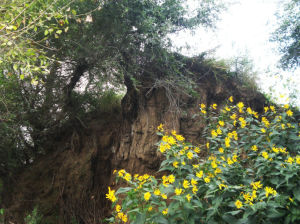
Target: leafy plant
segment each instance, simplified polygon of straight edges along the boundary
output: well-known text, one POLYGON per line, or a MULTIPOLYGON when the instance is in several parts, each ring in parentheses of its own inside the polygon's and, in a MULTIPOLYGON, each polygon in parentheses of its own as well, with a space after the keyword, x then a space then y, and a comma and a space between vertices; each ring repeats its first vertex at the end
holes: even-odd
POLYGON ((299 208, 300 204, 300 170, 299 125, 295 119, 289 105, 282 107, 269 106, 264 108, 265 113, 260 115, 249 107, 245 107, 243 101, 233 105, 233 97, 229 97, 229 104, 218 108, 217 104, 209 105, 200 104, 200 113, 209 124, 203 135, 206 144, 195 146, 184 141, 184 137, 173 131, 169 134, 163 130, 163 125, 158 126, 158 133, 162 138, 158 145, 158 150, 166 156, 161 165, 160 172, 157 177, 146 174, 142 175, 138 174, 131 175, 124 170, 114 171, 117 181, 125 181, 128 186, 119 188, 117 191, 109 188, 107 198, 113 202, 113 216, 106 220, 111 223, 169 223, 292 223, 300 220, 299 208))
POLYGON ((42 216, 38 213, 38 209, 39 208, 35 207, 32 212, 32 213, 27 215, 24 221, 25 221, 26 224, 39 224, 41 222, 42 218, 42 216))

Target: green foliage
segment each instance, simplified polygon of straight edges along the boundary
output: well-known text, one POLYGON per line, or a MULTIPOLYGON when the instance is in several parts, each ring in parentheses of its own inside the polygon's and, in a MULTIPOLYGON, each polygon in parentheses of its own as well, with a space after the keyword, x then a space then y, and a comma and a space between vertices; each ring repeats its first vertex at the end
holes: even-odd
POLYGON ((2 207, 0 210, 0 222, 3 223, 4 223, 4 215, 5 211, 2 207))
POLYGON ((164 154, 165 158, 161 164, 159 176, 163 175, 161 179, 147 174, 141 175, 137 174, 132 175, 123 170, 115 171, 117 181, 125 181, 128 186, 120 188, 116 191, 109 188, 107 198, 113 202, 113 217, 106 220, 111 223, 154 223, 190 223, 295 223, 300 220, 299 208, 300 204, 300 170, 299 125, 288 105, 281 108, 265 107, 265 113, 261 115, 249 108, 245 108, 243 103, 232 104, 234 98, 230 97, 229 104, 219 108, 214 104, 210 106, 202 104, 200 106, 200 114, 208 125, 203 135, 205 139, 204 145, 195 146, 184 141, 184 137, 173 131, 169 134, 163 130, 163 124, 158 127, 158 134, 163 138, 158 144, 159 151, 164 154))
POLYGON ((279 43, 279 50, 282 54, 281 61, 280 59, 281 64, 284 69, 297 68, 300 64, 299 58, 300 56, 300 0, 285 0, 283 5, 277 16, 279 21, 278 27, 272 35, 271 40, 279 43))
POLYGON ((1 14, 0 19, 0 44, 1 48, 0 53, 0 67, 4 69, 6 74, 18 76, 21 80, 25 77, 30 77, 33 84, 37 84, 38 81, 36 75, 38 73, 48 74, 48 67, 51 60, 47 55, 47 50, 51 49, 47 43, 49 37, 59 38, 63 32, 67 32, 68 25, 68 17, 71 15, 66 11, 72 1, 58 0, 52 1, 46 0, 37 0, 33 1, 25 0, 26 1, 17 0, 13 1, 5 0, 0 2, 0 10, 1 14))
POLYGON ((27 215, 24 221, 25 221, 26 224, 39 224, 42 220, 42 216, 39 214, 38 209, 39 208, 35 207, 32 212, 32 213, 27 215))

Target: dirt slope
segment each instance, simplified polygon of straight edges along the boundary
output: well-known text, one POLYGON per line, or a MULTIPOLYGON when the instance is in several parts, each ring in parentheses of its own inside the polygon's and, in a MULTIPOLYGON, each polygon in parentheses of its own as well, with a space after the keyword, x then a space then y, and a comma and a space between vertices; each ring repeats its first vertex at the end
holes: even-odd
MULTIPOLYGON (((193 98, 180 94, 176 100, 178 108, 170 101, 170 97, 164 88, 151 88, 151 84, 146 88, 137 89, 127 86, 127 93, 122 101, 122 111, 110 114, 102 114, 84 125, 88 128, 83 127, 70 130, 53 144, 51 152, 40 158, 34 163, 20 171, 14 182, 10 184, 9 188, 4 196, 4 202, 7 213, 6 222, 21 224, 24 217, 37 205, 43 216, 43 223, 101 223, 101 219, 109 214, 109 204, 105 197, 108 185, 114 185, 111 175, 114 169, 123 168, 132 173, 155 173, 159 166, 162 158, 157 151, 155 144, 159 139, 155 132, 158 125, 163 122, 169 130, 173 129, 184 135, 188 140, 197 143, 201 143, 201 133, 206 124, 197 114, 199 110, 197 104, 202 103, 209 105, 213 103, 222 104, 229 96, 233 95, 237 101, 241 100, 258 111, 262 110, 264 99, 262 95, 241 86, 232 79, 218 81, 213 76, 199 78, 197 91, 200 97, 193 98)), ((197 70, 200 75, 206 72, 197 70)))

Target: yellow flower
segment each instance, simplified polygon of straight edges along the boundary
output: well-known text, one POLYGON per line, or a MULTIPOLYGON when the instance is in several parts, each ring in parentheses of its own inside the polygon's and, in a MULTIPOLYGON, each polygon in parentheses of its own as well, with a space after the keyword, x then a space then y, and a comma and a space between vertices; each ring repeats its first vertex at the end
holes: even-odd
POLYGON ((131 179, 131 175, 128 173, 126 173, 124 177, 125 180, 129 182, 131 179))
POLYGON ((194 188, 197 184, 197 181, 196 180, 192 178, 191 183, 194 188))
POLYGON ((212 129, 211 134, 213 138, 218 136, 217 132, 214 130, 213 131, 212 129))
POLYGON ((284 107, 285 109, 289 109, 289 105, 287 104, 285 104, 284 107))
POLYGON ((227 106, 226 105, 225 110, 229 112, 231 109, 227 106))
POLYGON ((275 107, 274 106, 270 106, 270 108, 272 112, 276 112, 275 107))
POLYGON ((212 161, 211 164, 212 168, 215 168, 213 169, 217 168, 217 165, 215 161, 212 161))
POLYGON ((123 214, 122 219, 122 220, 125 224, 128 220, 128 218, 126 214, 123 214))
POLYGON ((121 211, 121 206, 120 205, 116 205, 116 211, 119 212, 121 211))
POLYGON ((144 198, 147 202, 150 198, 151 196, 151 193, 150 192, 146 192, 145 194, 144 192, 144 198))
POLYGON ((193 164, 193 168, 195 169, 199 168, 199 164, 193 164))
POLYGON ((237 162, 237 155, 235 153, 232 158, 233 163, 234 162, 237 162))
POLYGON ((253 145, 251 148, 251 150, 256 151, 258 150, 256 145, 253 145))
POLYGON ((161 196, 163 199, 167 199, 167 195, 165 194, 161 194, 161 196))
POLYGON ((285 113, 289 116, 293 116, 293 112, 290 110, 289 110, 285 113))
POLYGON ((218 121, 219 125, 223 127, 225 125, 224 121, 219 121, 219 123, 218 121))
POLYGON ((154 195, 155 195, 159 196, 161 193, 159 189, 157 189, 154 191, 154 195))
POLYGON ((160 124, 157 128, 158 131, 163 131, 164 129, 163 128, 163 124, 160 124))
POLYGON ((276 190, 275 190, 271 187, 265 187, 265 193, 267 198, 269 195, 269 194, 273 194, 275 196, 277 194, 276 190))
POLYGON ((279 153, 279 148, 273 147, 272 146, 272 151, 276 153, 279 153))
POLYGON ((227 148, 230 147, 230 139, 231 138, 227 137, 225 139, 225 145, 227 148))
POLYGON ((186 165, 185 161, 182 161, 181 163, 183 166, 186 165))
POLYGON ((168 138, 168 142, 171 146, 172 145, 176 144, 176 140, 171 136, 169 136, 168 138))
POLYGON ((147 180, 150 176, 148 174, 144 174, 143 176, 144 180, 147 180))
POLYGON ((253 199, 257 198, 256 191, 257 190, 253 190, 252 193, 252 197, 253 199))
POLYGON ((168 142, 168 136, 163 136, 162 139, 162 141, 167 142, 168 142))
POLYGON ((205 177, 207 178, 204 178, 205 183, 209 183, 210 182, 210 178, 209 177, 205 177))
POLYGON ((227 162, 229 166, 230 165, 234 163, 231 159, 232 158, 227 158, 227 162))
POLYGON ((292 157, 287 157, 289 158, 285 161, 291 164, 295 161, 294 160, 292 157))
POLYGON ((184 141, 186 139, 181 135, 176 135, 176 139, 179 141, 184 141))
POLYGON ((190 185, 188 180, 184 180, 183 182, 183 186, 185 189, 189 187, 189 185, 190 185))
POLYGON ((300 165, 300 156, 296 156, 296 163, 300 165))
POLYGON ((206 114, 207 113, 206 110, 201 110, 201 113, 206 114))
POLYGON ((208 141, 206 144, 206 147, 208 150, 210 145, 208 141))
POLYGON ((192 189, 192 191, 195 195, 196 194, 198 190, 196 186, 195 185, 192 189))
POLYGON ((263 127, 261 130, 262 133, 266 133, 266 131, 263 127))
POLYGON ((218 149, 220 153, 224 153, 224 149, 221 147, 218 149))
POLYGON ((247 194, 243 194, 243 198, 247 201, 253 201, 253 199, 250 195, 249 193, 245 193, 247 194))
POLYGON ((239 109, 242 109, 244 107, 244 103, 243 102, 239 102, 237 105, 239 109))
POLYGON ((200 153, 200 150, 197 146, 194 150, 195 153, 200 153))
POLYGON ((168 187, 169 183, 167 182, 169 181, 168 177, 164 176, 162 178, 163 181, 163 185, 166 187, 168 187))
POLYGON ((217 130, 217 134, 220 135, 222 134, 222 131, 219 127, 217 130))
POLYGON ((163 215, 167 215, 168 213, 168 208, 167 208, 163 210, 162 213, 163 215))
POLYGON ((266 127, 269 127, 270 123, 267 118, 263 117, 262 116, 262 121, 266 127))
POLYGON ((184 155, 185 154, 185 150, 183 149, 179 151, 180 156, 181 155, 184 155))
POLYGON ((223 189, 224 189, 228 187, 228 186, 223 184, 219 184, 218 186, 221 191, 223 187, 223 189))
POLYGON ((161 143, 160 145, 160 149, 159 147, 161 153, 164 153, 166 151, 166 147, 165 144, 161 143))
POLYGON ((115 202, 117 199, 114 193, 115 193, 115 190, 111 190, 109 186, 108 188, 109 192, 110 193, 106 194, 106 198, 112 201, 113 202, 115 202))
POLYGON ((252 182, 251 185, 255 191, 256 190, 258 190, 256 189, 262 188, 262 183, 261 185, 260 181, 256 181, 258 182, 252 182))
POLYGON ((228 100, 232 103, 233 101, 233 96, 230 96, 228 100))
POLYGON ((289 198, 289 199, 293 204, 294 200, 290 197, 289 198))
POLYGON ((230 117, 232 120, 236 120, 237 116, 235 113, 230 116, 230 117))
POLYGON ((198 172, 197 171, 196 175, 198 178, 202 178, 203 175, 203 171, 202 170, 198 172))
POLYGON ((190 150, 187 154, 188 159, 192 159, 193 158, 193 154, 190 150))
POLYGON ((238 209, 242 207, 243 205, 241 201, 237 200, 235 203, 235 205, 238 209))
POLYGON ((269 107, 264 107, 265 114, 266 113, 267 113, 269 109, 269 107))
POLYGON ((202 103, 201 106, 200 104, 201 109, 205 109, 206 107, 206 105, 202 103))
POLYGON ((215 111, 217 108, 217 104, 213 104, 212 107, 215 111))
POLYGON ((264 151, 263 153, 262 151, 262 156, 266 159, 268 159, 269 156, 268 153, 264 151))
POLYGON ((215 174, 222 173, 222 170, 220 168, 216 168, 214 172, 215 174))
POLYGON ((153 210, 153 207, 151 205, 148 209, 149 212, 153 210))
POLYGON ((123 218, 124 213, 122 212, 118 212, 120 213, 117 213, 118 218, 121 219, 123 218))
POLYGON ((192 198, 190 194, 187 194, 186 197, 189 202, 190 202, 191 198, 192 198))
POLYGON ((178 188, 175 189, 175 194, 178 195, 182 194, 183 190, 184 189, 178 188))
POLYGON ((251 114, 253 113, 252 109, 249 107, 248 106, 247 111, 250 115, 251 114))
POLYGON ((171 176, 170 174, 168 178, 170 183, 174 183, 175 181, 175 177, 172 173, 171 176))
POLYGON ((118 174, 120 177, 123 177, 124 173, 125 175, 125 170, 123 169, 119 171, 118 174))

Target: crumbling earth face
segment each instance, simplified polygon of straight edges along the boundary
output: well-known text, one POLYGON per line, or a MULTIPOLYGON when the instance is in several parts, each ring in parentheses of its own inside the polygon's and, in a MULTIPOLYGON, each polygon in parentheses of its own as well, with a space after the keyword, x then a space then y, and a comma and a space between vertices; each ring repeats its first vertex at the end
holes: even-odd
POLYGON ((156 135, 157 126, 164 122, 166 130, 175 130, 184 136, 187 140, 196 144, 202 143, 201 134, 206 125, 205 121, 198 115, 200 102, 209 105, 216 103, 221 106, 231 94, 238 101, 243 101, 257 111, 262 111, 265 99, 262 95, 248 89, 242 88, 232 80, 219 82, 213 78, 199 79, 197 90, 199 97, 193 98, 186 95, 177 95, 175 104, 165 88, 147 88, 141 89, 127 88, 127 93, 122 101, 122 110, 107 114, 101 114, 83 126, 67 130, 65 134, 57 138, 51 147, 51 151, 18 172, 13 182, 6 186, 7 190, 4 195, 4 207, 6 211, 6 223, 24 223, 24 219, 37 205, 39 212, 43 215, 42 223, 100 223, 110 212, 110 203, 105 197, 108 186, 117 187, 113 181, 112 176, 113 169, 125 169, 131 173, 148 173, 156 175, 163 156, 157 151, 156 144, 160 138, 156 135))

